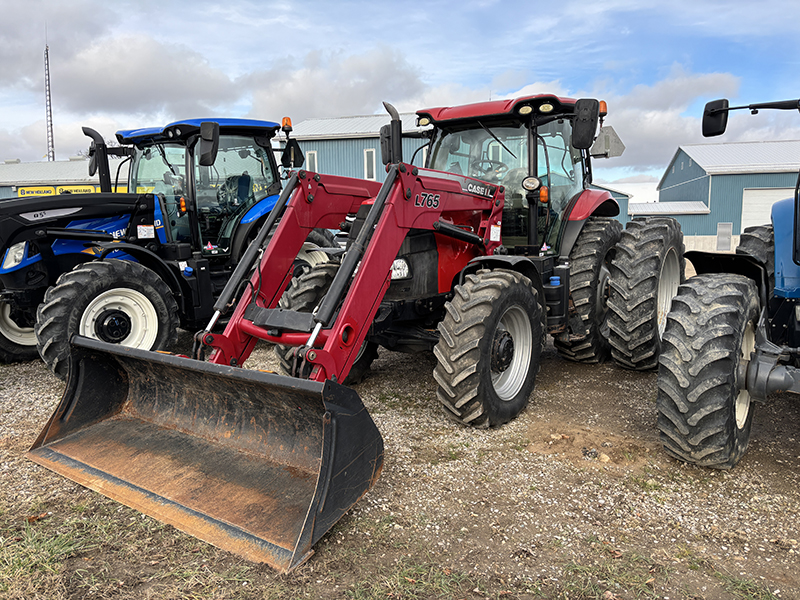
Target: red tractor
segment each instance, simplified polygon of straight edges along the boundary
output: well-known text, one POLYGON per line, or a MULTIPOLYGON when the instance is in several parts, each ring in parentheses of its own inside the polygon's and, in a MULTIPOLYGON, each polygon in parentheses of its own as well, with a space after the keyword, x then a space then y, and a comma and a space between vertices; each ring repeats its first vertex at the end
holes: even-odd
MULTIPOLYGON (((382 466, 383 440, 356 393, 343 385, 364 375, 380 346, 397 351, 433 350, 438 362, 434 372, 440 400, 451 417, 474 426, 497 426, 518 416, 532 393, 546 335, 551 333, 562 356, 596 363, 609 353, 630 368, 650 368, 656 365, 662 319, 683 275, 682 240, 677 223, 670 219, 635 220, 625 232, 613 218, 620 209, 608 192, 591 188, 591 150, 605 103, 540 95, 465 106, 418 111, 420 125, 432 125, 425 169, 402 161, 400 116, 387 104, 392 119, 381 139, 388 174, 384 184, 302 171, 293 174, 254 243, 249 247, 215 306, 215 317, 196 337, 196 359, 211 348, 210 362, 123 348, 75 337, 65 398, 30 453, 37 462, 217 545, 286 571, 306 559, 315 541, 373 484, 382 466), (347 245, 338 261, 316 265, 292 280, 294 258, 312 230, 336 228, 352 218, 347 245), (274 343, 287 376, 240 369, 260 339, 274 343), (236 305, 222 334, 212 330, 219 317, 236 305), (170 476, 154 472, 154 465, 169 465, 170 476)), ((611 133, 601 129, 604 145, 611 133)))

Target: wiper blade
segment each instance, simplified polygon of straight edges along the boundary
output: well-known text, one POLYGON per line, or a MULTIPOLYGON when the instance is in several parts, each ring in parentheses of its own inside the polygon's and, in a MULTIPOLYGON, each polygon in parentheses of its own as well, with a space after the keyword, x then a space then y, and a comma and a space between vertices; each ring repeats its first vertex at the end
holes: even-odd
POLYGON ((497 141, 508 153, 512 155, 513 158, 517 159, 517 157, 498 137, 481 122, 479 120, 478 123, 481 127, 483 129, 497 141))

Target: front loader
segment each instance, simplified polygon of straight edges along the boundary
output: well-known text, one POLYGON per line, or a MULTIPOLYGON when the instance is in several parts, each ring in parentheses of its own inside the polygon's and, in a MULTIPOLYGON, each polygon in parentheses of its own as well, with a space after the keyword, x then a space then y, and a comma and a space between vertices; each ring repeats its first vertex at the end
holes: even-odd
MULTIPOLYGON (((194 360, 114 346, 74 337, 67 390, 57 411, 29 453, 32 459, 66 476, 214 544, 286 572, 310 556, 313 544, 375 483, 383 463, 383 440, 356 393, 344 385, 367 369, 377 346, 403 351, 433 350, 439 363, 434 374, 445 412, 459 422, 482 427, 497 426, 518 416, 533 391, 546 333, 553 334, 573 360, 597 361, 608 348, 605 301, 612 294, 608 268, 622 228, 608 224, 618 208, 608 192, 591 189, 590 153, 602 108, 596 100, 572 100, 546 95, 419 113, 434 126, 428 169, 402 162, 397 112, 384 138, 387 179, 381 183, 301 171, 293 173, 268 218, 218 298, 211 322, 195 336, 194 360), (315 266, 293 280, 293 260, 311 230, 332 228, 352 219, 346 251, 336 260, 315 266), (241 370, 259 340, 274 343, 286 375, 241 370), (222 334, 212 329, 230 307, 234 309, 222 334)), ((643 224, 631 239, 646 239, 656 251, 656 271, 683 261, 664 221, 643 224)), ((648 304, 636 321, 656 328, 657 286, 644 295, 648 304)), ((623 307, 627 285, 616 292, 623 307)), ((654 348, 650 336, 636 343, 654 348)), ((639 283, 638 269, 629 280, 639 283)))

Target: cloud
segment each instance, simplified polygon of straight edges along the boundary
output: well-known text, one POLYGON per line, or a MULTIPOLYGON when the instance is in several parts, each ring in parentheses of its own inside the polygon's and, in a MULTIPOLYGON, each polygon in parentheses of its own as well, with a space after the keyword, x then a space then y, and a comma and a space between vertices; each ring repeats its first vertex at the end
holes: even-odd
POLYGON ((251 117, 275 119, 287 114, 297 121, 313 117, 317 118, 369 114, 381 111, 384 100, 396 105, 402 104, 404 100, 420 95, 426 89, 416 71, 399 53, 382 45, 362 54, 345 54, 341 52, 314 51, 307 54, 299 61, 289 58, 277 62, 278 66, 253 73, 236 80, 236 86, 249 90, 252 100, 251 117))
POLYGON ((100 112, 110 114, 130 113, 151 115, 165 113, 176 118, 199 117, 210 114, 219 106, 236 101, 242 93, 222 70, 213 68, 201 54, 187 47, 161 42, 144 35, 104 38, 96 41, 59 65, 57 79, 53 79, 54 104, 57 97, 59 109, 78 114, 100 112))
POLYGON ((51 65, 57 57, 68 60, 80 51, 87 41, 106 34, 116 19, 108 3, 99 3, 93 0, 73 0, 66 2, 59 0, 29 0, 24 2, 4 1, 0 7, 5 25, 0 50, 0 87, 23 87, 29 89, 43 90, 44 74, 44 51, 46 42, 51 48, 51 65))
POLYGON ((734 95, 738 92, 739 80, 732 75, 724 73, 690 73, 680 66, 674 66, 666 78, 651 85, 637 85, 629 93, 623 94, 606 89, 604 84, 599 86, 590 93, 608 102, 609 110, 607 124, 612 125, 626 146, 626 150, 622 157, 603 163, 603 167, 628 167, 632 173, 664 169, 674 153, 681 144, 702 142, 700 118, 690 114, 690 108, 709 99, 734 95))

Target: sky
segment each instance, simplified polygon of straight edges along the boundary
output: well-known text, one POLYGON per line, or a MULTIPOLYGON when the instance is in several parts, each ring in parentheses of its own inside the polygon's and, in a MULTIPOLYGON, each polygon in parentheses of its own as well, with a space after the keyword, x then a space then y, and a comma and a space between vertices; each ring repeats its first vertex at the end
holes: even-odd
MULTIPOLYGON (((47 151, 43 49, 49 47, 55 152, 60 161, 85 151, 89 142, 80 127, 91 126, 109 140, 117 130, 162 125, 184 118, 239 117, 277 121, 289 115, 296 124, 304 119, 384 113, 381 102, 387 100, 403 112, 540 93, 606 99, 610 111, 605 124, 612 125, 627 147, 622 157, 595 162, 595 179, 611 182, 658 180, 680 144, 702 143, 700 122, 705 101, 725 97, 734 105, 800 98, 800 38, 796 33, 800 4, 797 0, 658 0, 562 0, 556 3, 537 0, 373 1, 137 0, 0 0, 0 160, 44 161, 47 151)), ((754 117, 741 110, 731 115, 727 136, 710 141, 748 141, 800 138, 800 116, 793 111, 762 111, 754 117)))

